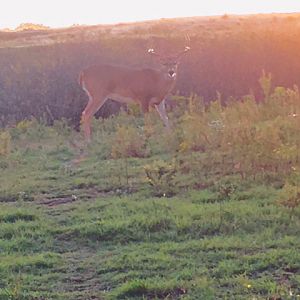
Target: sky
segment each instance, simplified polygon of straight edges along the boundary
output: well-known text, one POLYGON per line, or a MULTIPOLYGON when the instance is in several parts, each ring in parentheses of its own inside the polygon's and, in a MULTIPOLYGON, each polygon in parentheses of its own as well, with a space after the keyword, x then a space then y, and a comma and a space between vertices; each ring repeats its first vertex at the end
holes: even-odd
POLYGON ((195 16, 203 16, 229 14, 251 14, 256 13, 289 12, 300 12, 300 0, 205 0, 207 1, 199 0, 25 0, 0 0, 1 5, 0 16, 0 28, 15 28, 21 23, 32 23, 41 24, 53 27, 64 27, 76 24, 108 24, 164 18, 195 16))

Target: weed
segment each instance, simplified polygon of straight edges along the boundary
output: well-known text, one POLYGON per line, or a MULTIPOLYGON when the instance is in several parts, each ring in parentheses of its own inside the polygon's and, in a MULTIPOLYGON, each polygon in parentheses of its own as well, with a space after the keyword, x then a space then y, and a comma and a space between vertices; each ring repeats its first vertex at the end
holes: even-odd
POLYGON ((154 163, 144 166, 144 169, 146 174, 147 180, 153 191, 153 195, 159 197, 165 196, 170 197, 176 194, 176 182, 175 178, 176 172, 176 167, 173 161, 171 164, 164 161, 155 161, 154 163))
POLYGON ((8 131, 1 132, 0 130, 0 157, 2 156, 6 156, 10 153, 11 149, 11 136, 8 131))

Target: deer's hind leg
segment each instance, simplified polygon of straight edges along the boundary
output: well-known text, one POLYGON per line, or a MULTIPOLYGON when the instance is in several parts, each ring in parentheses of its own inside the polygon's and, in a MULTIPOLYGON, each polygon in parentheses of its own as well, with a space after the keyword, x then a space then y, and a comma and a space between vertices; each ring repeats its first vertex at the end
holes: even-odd
POLYGON ((91 142, 91 122, 92 118, 97 111, 101 108, 106 101, 107 100, 105 96, 99 97, 98 96, 96 100, 94 96, 89 95, 89 101, 87 105, 82 113, 81 121, 84 133, 85 138, 87 142, 91 142))

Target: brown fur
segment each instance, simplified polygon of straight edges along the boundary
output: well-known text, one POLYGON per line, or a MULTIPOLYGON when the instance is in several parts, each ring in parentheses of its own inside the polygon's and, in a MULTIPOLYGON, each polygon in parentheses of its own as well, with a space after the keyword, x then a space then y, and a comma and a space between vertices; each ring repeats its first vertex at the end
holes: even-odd
POLYGON ((150 69, 132 69, 124 67, 109 65, 99 65, 90 67, 82 71, 79 78, 80 85, 85 87, 89 92, 89 93, 97 102, 102 100, 98 98, 100 97, 104 100, 109 94, 119 94, 131 100, 118 102, 132 102, 139 103, 144 111, 148 111, 149 107, 160 103, 164 98, 172 89, 175 83, 175 79, 169 77, 158 70, 150 69))
POLYGON ((151 49, 147 51, 158 58, 162 67, 161 70, 147 68, 141 69, 136 69, 127 67, 104 64, 90 67, 82 71, 79 76, 79 84, 85 90, 89 97, 89 101, 82 114, 82 123, 86 139, 90 141, 90 127, 91 119, 97 111, 105 102, 109 98, 117 101, 121 103, 135 103, 139 104, 143 112, 148 112, 150 107, 155 107, 166 127, 169 128, 168 118, 165 109, 165 99, 174 87, 176 82, 178 62, 181 56, 189 50, 188 46, 174 58, 169 58, 170 61, 163 61, 162 58, 151 49))

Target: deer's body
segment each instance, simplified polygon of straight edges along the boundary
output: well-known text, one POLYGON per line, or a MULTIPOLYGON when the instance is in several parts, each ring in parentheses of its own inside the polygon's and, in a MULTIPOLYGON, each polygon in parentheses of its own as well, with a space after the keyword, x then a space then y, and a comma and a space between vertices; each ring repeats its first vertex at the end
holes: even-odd
POLYGON ((92 66, 84 70, 80 73, 79 82, 81 86, 87 93, 90 97, 96 99, 100 106, 97 110, 102 106, 107 99, 111 99, 123 103, 135 103, 139 104, 144 112, 148 112, 150 106, 159 105, 171 91, 175 84, 176 80, 167 76, 162 76, 162 72, 158 70, 148 68, 146 69, 136 69, 112 65, 103 64, 103 65, 92 66), (99 104, 100 96, 103 100, 99 104))
POLYGON ((82 71, 79 76, 79 84, 87 94, 89 98, 89 102, 82 113, 82 123, 86 139, 89 141, 91 133, 90 128, 91 119, 96 112, 102 107, 106 100, 110 99, 115 100, 121 103, 138 103, 144 113, 148 112, 150 107, 155 107, 159 114, 165 126, 169 128, 168 118, 165 109, 165 99, 170 93, 175 86, 177 75, 177 68, 179 60, 183 53, 189 50, 187 46, 184 51, 180 52, 176 57, 171 57, 167 62, 163 61, 159 55, 155 53, 153 49, 149 49, 148 52, 153 55, 158 56, 162 67, 158 70, 148 68, 138 69, 121 66, 111 65, 105 64, 92 66, 82 71))

